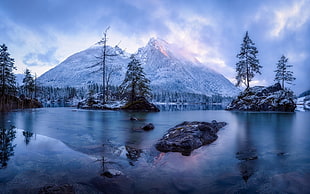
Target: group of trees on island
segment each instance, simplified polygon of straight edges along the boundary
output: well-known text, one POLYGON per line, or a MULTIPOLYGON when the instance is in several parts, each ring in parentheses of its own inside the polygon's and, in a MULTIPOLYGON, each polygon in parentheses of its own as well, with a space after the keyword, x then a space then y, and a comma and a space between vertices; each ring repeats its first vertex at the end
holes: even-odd
MULTIPOLYGON (((262 66, 259 63, 259 61, 257 57, 258 51, 256 47, 255 48, 255 43, 251 40, 248 34, 248 32, 246 32, 245 36, 241 45, 241 49, 237 57, 239 60, 236 64, 236 70, 237 74, 236 78, 237 82, 236 85, 239 86, 243 84, 244 84, 247 90, 250 86, 250 83, 256 74, 261 74, 260 68, 261 70, 262 66)), ((291 84, 296 79, 293 75, 293 71, 291 71, 287 69, 293 66, 288 64, 287 65, 288 59, 283 54, 280 59, 276 65, 275 76, 274 81, 281 83, 282 90, 286 88, 285 87, 284 83, 291 84)))

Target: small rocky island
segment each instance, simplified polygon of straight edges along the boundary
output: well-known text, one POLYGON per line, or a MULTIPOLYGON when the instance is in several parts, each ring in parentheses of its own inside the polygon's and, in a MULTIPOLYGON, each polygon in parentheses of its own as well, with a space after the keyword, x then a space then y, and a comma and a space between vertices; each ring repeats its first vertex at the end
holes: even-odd
POLYGON ((124 106, 120 108, 123 110, 135 111, 150 112, 158 112, 160 111, 154 104, 149 102, 143 97, 138 97, 135 101, 131 102, 129 102, 124 106))
POLYGON ((160 110, 152 103, 151 103, 143 97, 138 97, 132 102, 127 102, 126 104, 123 102, 108 103, 102 104, 101 100, 93 98, 89 99, 86 99, 78 103, 77 109, 78 108, 84 109, 101 110, 123 110, 130 111, 149 112, 159 112, 160 110))
POLYGON ((284 90, 279 83, 273 85, 268 87, 261 86, 257 86, 247 89, 243 92, 227 106, 226 110, 230 110, 251 111, 273 111, 290 112, 294 112, 296 105, 294 101, 293 93, 290 91, 284 90))
POLYGON ((209 144, 215 141, 218 137, 216 133, 218 132, 220 128, 224 127, 228 123, 222 122, 212 121, 211 123, 207 122, 196 122, 198 121, 190 122, 186 122, 186 121, 180 124, 179 124, 174 127, 169 129, 168 131, 155 145, 156 149, 162 152, 179 152, 186 156, 190 155, 193 150, 205 145, 209 144))

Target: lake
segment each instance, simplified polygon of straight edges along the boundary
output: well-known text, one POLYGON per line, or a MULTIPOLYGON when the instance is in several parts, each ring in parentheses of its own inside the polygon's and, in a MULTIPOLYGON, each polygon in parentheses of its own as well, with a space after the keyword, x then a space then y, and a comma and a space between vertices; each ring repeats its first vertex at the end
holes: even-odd
MULTIPOLYGON (((228 193, 310 193, 310 166, 310 112, 280 113, 233 112, 221 110, 203 110, 163 111, 156 113, 132 113, 121 111, 103 111, 83 110, 72 108, 43 108, 38 109, 15 111, 7 113, 0 113, 0 125, 2 137, 0 154, 0 193, 35 193, 51 185, 71 185, 77 193, 228 193), (214 142, 193 151, 190 156, 184 156, 179 153, 160 153, 154 148, 154 144, 163 136, 168 129, 184 121, 227 121, 228 125, 218 131, 218 139, 214 142), (136 159, 129 159, 125 146, 141 149, 142 153, 136 159), (111 169, 122 174, 110 179, 102 174, 107 169, 111 169), (153 123, 156 129, 149 131, 143 131, 138 128, 147 123, 153 123), (138 121, 131 121, 129 117, 137 117, 138 121)), ((174 108, 164 110, 179 110, 174 108)))

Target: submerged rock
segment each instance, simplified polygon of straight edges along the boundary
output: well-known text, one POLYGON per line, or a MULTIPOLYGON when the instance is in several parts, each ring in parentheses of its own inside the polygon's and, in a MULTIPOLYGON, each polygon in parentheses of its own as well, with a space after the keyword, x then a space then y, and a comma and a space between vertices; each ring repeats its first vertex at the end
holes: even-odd
POLYGON ((151 123, 149 123, 144 125, 140 128, 146 131, 152 130, 156 127, 151 123))
POLYGON ((249 150, 240 151, 236 153, 236 158, 239 160, 247 161, 251 160, 255 160, 258 159, 257 152, 255 149, 247 149, 249 150))
POLYGON ((126 156, 127 156, 128 159, 135 161, 137 161, 137 160, 140 156, 142 152, 142 150, 137 148, 135 148, 131 146, 126 145, 125 147, 127 152, 126 156))
POLYGON ((124 174, 120 171, 115 169, 109 169, 105 170, 102 174, 102 176, 108 177, 109 178, 113 178, 114 177, 123 175, 124 174))
POLYGON ((40 189, 38 193, 41 194, 52 194, 50 193, 57 194, 66 193, 68 194, 73 193, 71 194, 75 193, 73 185, 68 184, 58 185, 54 184, 52 185, 47 185, 41 188, 40 189))
POLYGON ((168 131, 155 145, 156 149, 162 152, 180 152, 184 155, 190 155, 191 151, 200 147, 204 145, 209 144, 216 140, 218 136, 216 134, 220 128, 224 127, 227 123, 223 122, 219 122, 213 121, 211 123, 207 122, 199 122, 196 121, 192 122, 184 122, 168 130, 168 131))
POLYGON ((231 110, 252 111, 275 111, 290 112, 294 112, 296 106, 294 100, 293 94, 291 91, 283 90, 280 85, 281 84, 277 83, 269 87, 257 86, 248 89, 243 92, 235 99, 229 104, 226 110, 231 110))
POLYGON ((130 117, 129 121, 130 120, 133 121, 137 121, 139 119, 135 117, 130 117))
POLYGON ((160 110, 153 104, 149 102, 143 97, 138 97, 134 102, 128 103, 124 106, 120 108, 124 110, 134 111, 151 112, 159 112, 160 110))
POLYGON ((248 148, 248 149, 243 150, 236 153, 236 158, 241 161, 238 163, 239 167, 240 173, 244 181, 247 182, 252 175, 257 171, 256 167, 257 163, 256 162, 258 158, 257 152, 256 149, 252 148, 248 148))

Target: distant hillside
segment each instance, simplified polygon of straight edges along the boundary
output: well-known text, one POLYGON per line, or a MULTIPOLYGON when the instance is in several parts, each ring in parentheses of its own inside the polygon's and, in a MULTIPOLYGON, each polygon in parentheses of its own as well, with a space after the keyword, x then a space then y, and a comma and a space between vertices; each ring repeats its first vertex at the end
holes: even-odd
POLYGON ((308 90, 303 92, 297 97, 301 98, 300 97, 310 96, 310 90, 308 90))
POLYGON ((25 76, 24 74, 15 74, 16 78, 16 82, 18 85, 19 86, 23 85, 23 80, 25 76))

